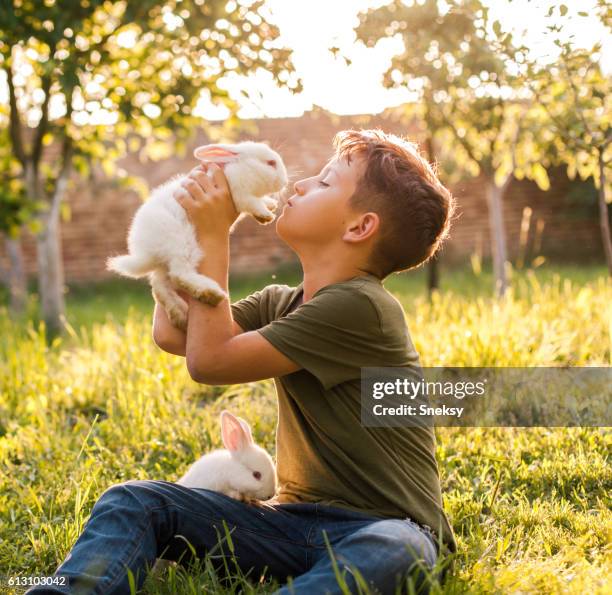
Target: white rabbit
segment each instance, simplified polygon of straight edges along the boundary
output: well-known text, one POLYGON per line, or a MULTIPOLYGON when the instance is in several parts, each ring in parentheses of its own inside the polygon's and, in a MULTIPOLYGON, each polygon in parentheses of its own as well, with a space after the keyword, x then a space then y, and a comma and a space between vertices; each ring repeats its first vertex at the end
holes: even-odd
MULTIPOLYGON (((176 483, 189 488, 201 488, 215 490, 233 498, 246 501, 271 499, 277 491, 277 474, 273 460, 265 450, 253 442, 250 426, 245 420, 224 409, 220 416, 223 442, 227 450, 217 450, 201 456, 176 483)), ((173 563, 168 560, 158 558, 152 570, 154 575, 158 576, 173 563)))
POLYGON ((249 424, 243 419, 234 415, 227 410, 223 410, 220 415, 222 440, 226 449, 218 450, 202 455, 176 483, 186 487, 211 489, 240 500, 265 500, 273 497, 277 488, 277 476, 273 460, 265 450, 254 443, 249 424))
MULTIPOLYGON (((187 328, 187 304, 176 292, 175 288, 182 289, 196 299, 214 306, 227 295, 216 281, 197 272, 197 267, 204 254, 196 238, 195 232, 184 209, 173 197, 173 192, 180 188, 185 175, 180 175, 156 188, 146 202, 141 205, 135 214, 128 233, 128 244, 129 254, 109 257, 106 262, 106 268, 127 277, 136 278, 148 276, 154 299, 165 309, 172 324, 183 331, 187 328)), ((247 141, 233 145, 209 145, 196 148, 193 155, 199 160, 219 163, 224 170, 236 208, 241 218, 246 214, 252 214, 261 224, 273 221, 277 200, 267 195, 281 190, 287 183, 287 172, 281 157, 264 143, 247 141)))

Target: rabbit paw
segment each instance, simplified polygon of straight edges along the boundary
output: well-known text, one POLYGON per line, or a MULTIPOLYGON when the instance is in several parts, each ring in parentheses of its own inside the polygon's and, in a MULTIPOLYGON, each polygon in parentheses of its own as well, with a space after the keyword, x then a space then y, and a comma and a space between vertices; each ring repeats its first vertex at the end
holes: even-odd
POLYGON ((239 500, 241 500, 243 496, 243 494, 237 490, 235 490, 231 489, 226 492, 226 495, 232 498, 239 500))
POLYGON ((248 206, 248 211, 258 222, 263 224, 271 222, 276 217, 272 209, 275 209, 277 204, 276 200, 270 197, 265 196, 251 202, 248 206))
POLYGON ((200 276, 194 281, 188 278, 186 279, 176 275, 170 275, 171 281, 179 288, 187 292, 194 298, 203 303, 215 306, 227 295, 222 288, 214 281, 205 277, 200 276))
POLYGON ((264 197, 263 199, 264 203, 269 210, 274 211, 275 211, 278 205, 278 201, 275 199, 271 197, 264 197))
POLYGON ((186 331, 187 327, 188 309, 188 305, 183 299, 179 298, 170 300, 164 295, 153 289, 152 293, 157 304, 158 304, 163 308, 166 313, 168 318, 173 326, 181 330, 186 331), (165 301, 162 297, 166 298, 165 301))
POLYGON ((215 306, 225 297, 226 293, 220 293, 213 289, 204 289, 206 290, 199 291, 195 297, 199 301, 205 304, 215 306))
POLYGON ((261 506, 261 501, 255 498, 250 497, 248 496, 244 496, 243 501, 247 504, 251 505, 252 506, 261 506))
POLYGON ((264 224, 269 223, 274 220, 275 216, 273 213, 269 212, 266 214, 262 214, 265 212, 261 211, 256 214, 254 212, 253 216, 259 223, 264 224))
POLYGON ((185 331, 187 330, 187 324, 188 320, 187 317, 187 313, 181 309, 173 309, 167 312, 169 320, 173 326, 180 330, 185 331))
POLYGON ((239 499, 246 504, 253 506, 256 506, 260 504, 260 501, 255 498, 250 496, 247 494, 241 494, 239 499))

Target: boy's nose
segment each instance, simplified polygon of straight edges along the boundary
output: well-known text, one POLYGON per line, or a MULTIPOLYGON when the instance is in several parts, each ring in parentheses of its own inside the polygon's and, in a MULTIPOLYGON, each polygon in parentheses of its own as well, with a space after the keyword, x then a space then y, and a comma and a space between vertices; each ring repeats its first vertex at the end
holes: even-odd
POLYGON ((303 195, 304 191, 303 184, 303 180, 299 180, 294 183, 294 189, 295 193, 299 195, 303 195))

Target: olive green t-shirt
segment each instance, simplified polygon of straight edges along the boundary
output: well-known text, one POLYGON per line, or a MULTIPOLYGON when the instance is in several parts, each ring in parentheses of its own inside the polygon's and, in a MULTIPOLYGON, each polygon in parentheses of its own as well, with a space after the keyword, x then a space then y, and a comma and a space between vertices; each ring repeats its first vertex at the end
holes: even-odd
POLYGON ((456 546, 451 528, 442 508, 439 474, 435 457, 435 437, 432 428, 398 427, 364 427, 361 423, 361 367, 420 366, 419 357, 410 338, 401 304, 385 288, 376 276, 369 274, 322 287, 305 303, 301 303, 303 286, 270 285, 231 305, 233 319, 246 331, 256 330, 277 349, 303 369, 274 379, 277 392, 279 413, 276 440, 277 469, 280 488, 277 502, 314 502, 351 509, 386 518, 409 518, 432 529, 437 536, 441 531, 444 542, 452 552, 456 546))

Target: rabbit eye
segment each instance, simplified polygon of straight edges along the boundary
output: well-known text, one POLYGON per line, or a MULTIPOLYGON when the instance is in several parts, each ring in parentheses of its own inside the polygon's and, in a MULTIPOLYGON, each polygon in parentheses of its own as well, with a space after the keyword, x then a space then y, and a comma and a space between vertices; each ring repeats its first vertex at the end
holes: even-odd
POLYGON ((254 470, 253 475, 257 480, 260 480, 261 478, 261 472, 257 471, 255 471, 254 470))
POLYGON ((273 167, 277 166, 276 165, 276 161, 274 160, 269 160, 268 159, 267 164, 273 167))

